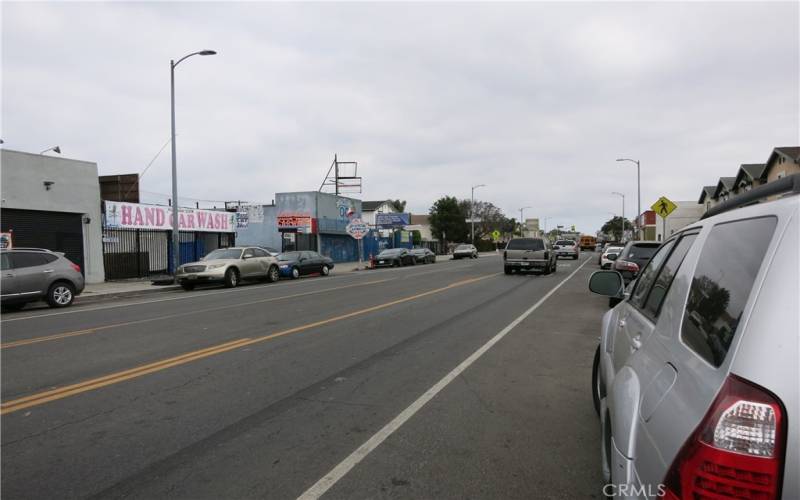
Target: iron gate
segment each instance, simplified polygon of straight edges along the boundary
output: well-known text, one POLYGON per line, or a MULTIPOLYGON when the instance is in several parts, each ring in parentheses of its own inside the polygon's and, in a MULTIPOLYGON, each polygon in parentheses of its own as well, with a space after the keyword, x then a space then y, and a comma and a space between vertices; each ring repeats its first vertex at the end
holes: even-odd
MULTIPOLYGON (((103 249, 106 280, 133 278, 141 278, 172 273, 172 262, 171 231, 140 229, 107 229, 103 229, 103 249)), ((214 249, 233 246, 235 241, 235 233, 181 232, 179 234, 180 263, 196 261, 214 249)))

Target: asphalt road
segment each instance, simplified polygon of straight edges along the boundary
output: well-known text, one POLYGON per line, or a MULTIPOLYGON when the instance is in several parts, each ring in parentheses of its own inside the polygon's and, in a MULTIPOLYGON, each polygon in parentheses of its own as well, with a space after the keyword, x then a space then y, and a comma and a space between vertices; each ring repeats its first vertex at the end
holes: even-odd
POLYGON ((504 275, 499 257, 338 275, 272 284, 163 293, 74 307, 63 311, 39 310, 2 315, 2 493, 5 498, 312 498, 324 493, 325 498, 600 498, 599 430, 590 395, 591 362, 606 301, 587 292, 587 278, 596 267, 591 252, 578 261, 560 261, 556 275, 504 275))

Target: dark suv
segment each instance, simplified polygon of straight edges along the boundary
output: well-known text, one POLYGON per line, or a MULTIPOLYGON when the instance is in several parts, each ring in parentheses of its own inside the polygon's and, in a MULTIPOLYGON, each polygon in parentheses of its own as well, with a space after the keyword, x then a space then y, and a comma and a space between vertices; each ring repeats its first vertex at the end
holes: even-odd
POLYGON ((65 307, 70 305, 76 296, 84 290, 85 282, 80 267, 66 258, 59 252, 54 252, 44 249, 22 248, 0 251, 2 275, 2 284, 0 295, 3 309, 21 309, 26 303, 44 299, 52 307, 65 307))
POLYGON ((625 285, 629 283, 637 277, 639 272, 649 261, 661 244, 660 242, 646 241, 629 241, 623 248, 614 262, 612 267, 622 275, 625 285))

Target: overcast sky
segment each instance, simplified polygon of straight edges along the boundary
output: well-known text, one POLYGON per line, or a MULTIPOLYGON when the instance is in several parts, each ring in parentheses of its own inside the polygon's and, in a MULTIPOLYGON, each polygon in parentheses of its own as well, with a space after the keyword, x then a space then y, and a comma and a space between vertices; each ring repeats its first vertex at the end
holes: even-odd
MULTIPOLYGON (((182 198, 271 202, 276 192, 318 189, 335 153, 344 161, 357 161, 364 186, 360 199, 405 198, 412 213, 424 213, 442 194, 468 198, 471 184, 487 184, 475 193, 516 218, 524 205, 526 217, 551 217, 548 226, 576 224, 580 230, 593 232, 621 206, 611 190, 626 193, 626 215, 633 217, 636 204, 635 165, 614 162, 620 155, 642 160, 642 209, 664 194, 674 200, 697 200, 703 185, 715 184, 719 176, 734 176, 740 163, 764 162, 774 146, 799 145, 799 3, 516 3, 512 4, 254 3, 2 3, 2 136, 5 148, 36 152, 58 143, 65 157, 96 161, 101 174, 141 173, 169 137, 169 60, 203 48, 218 50, 218 56, 190 58, 176 71, 179 186, 182 198)), ((141 187, 153 201, 170 192, 170 154, 167 146, 143 178, 141 187)))

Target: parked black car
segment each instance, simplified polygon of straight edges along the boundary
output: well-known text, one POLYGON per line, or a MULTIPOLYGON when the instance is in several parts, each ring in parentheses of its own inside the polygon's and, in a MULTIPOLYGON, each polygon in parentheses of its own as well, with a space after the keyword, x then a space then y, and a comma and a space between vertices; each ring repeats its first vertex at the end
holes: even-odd
POLYGON ((417 263, 427 264, 428 263, 436 263, 436 256, 434 252, 429 249, 425 248, 413 248, 409 252, 414 258, 417 263))
POLYGON ((293 251, 283 253, 278 256, 279 265, 279 269, 282 276, 288 277, 296 279, 303 275, 316 274, 327 276, 334 267, 333 259, 312 251, 293 251))
POLYGON ((374 263, 374 267, 398 267, 406 265, 413 265, 417 262, 415 258, 406 248, 396 248, 392 249, 386 249, 380 252, 375 259, 374 263))
POLYGON ((636 278, 639 272, 649 261, 656 251, 662 244, 658 242, 648 241, 630 241, 624 247, 613 264, 613 269, 619 272, 622 276, 626 285, 636 278))

